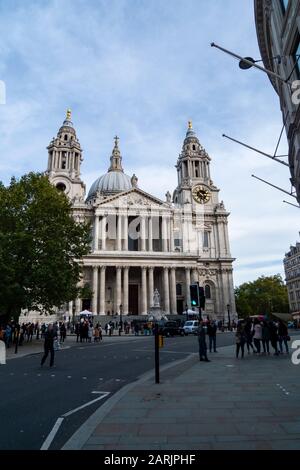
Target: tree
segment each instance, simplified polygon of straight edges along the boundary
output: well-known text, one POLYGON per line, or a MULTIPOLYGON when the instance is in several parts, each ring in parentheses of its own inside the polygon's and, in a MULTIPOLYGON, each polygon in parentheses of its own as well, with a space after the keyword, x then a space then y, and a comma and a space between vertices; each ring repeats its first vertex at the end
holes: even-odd
POLYGON ((236 307, 239 317, 244 317, 252 315, 260 315, 269 314, 273 312, 282 313, 288 313, 289 307, 287 289, 280 274, 266 277, 262 276, 254 281, 241 284, 239 287, 235 288, 236 307))
POLYGON ((76 298, 79 293, 78 282, 81 276, 81 258, 89 252, 90 244, 90 230, 88 225, 84 223, 76 223, 72 216, 71 205, 66 196, 51 185, 47 177, 40 174, 31 173, 24 176, 18 181, 13 177, 8 188, 0 183, 0 314, 5 317, 18 316, 22 308, 33 309, 52 313, 53 308, 76 298))

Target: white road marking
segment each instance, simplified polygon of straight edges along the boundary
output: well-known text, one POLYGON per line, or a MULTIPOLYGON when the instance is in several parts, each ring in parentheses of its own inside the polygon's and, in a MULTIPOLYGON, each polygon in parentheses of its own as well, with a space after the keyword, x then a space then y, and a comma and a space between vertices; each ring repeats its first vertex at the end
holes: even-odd
MULTIPOLYGON (((67 417, 88 406, 104 398, 111 393, 109 392, 100 392, 94 391, 91 393, 97 393, 101 394, 101 396, 95 399, 88 402, 81 406, 69 411, 57 419, 52 429, 46 439, 42 445, 40 450, 48 450, 55 437, 65 417, 67 417)), ((22 432, 24 431, 19 431, 22 432)))
POLYGON ((53 427, 43 444, 40 450, 48 450, 56 434, 64 419, 63 417, 59 417, 53 427))
POLYGON ((86 380, 88 378, 86 377, 82 377, 83 380, 86 380))
POLYGON ((51 377, 55 377, 55 374, 52 374, 51 377))
POLYGON ((71 379, 73 377, 71 376, 67 376, 68 379, 71 379))
POLYGON ((228 364, 230 365, 226 365, 226 367, 234 367, 234 365, 228 364))
POLYGON ((102 394, 101 396, 82 405, 68 412, 61 416, 65 417, 69 416, 86 407, 98 401, 103 399, 104 398, 111 393, 109 392, 101 392, 102 394))

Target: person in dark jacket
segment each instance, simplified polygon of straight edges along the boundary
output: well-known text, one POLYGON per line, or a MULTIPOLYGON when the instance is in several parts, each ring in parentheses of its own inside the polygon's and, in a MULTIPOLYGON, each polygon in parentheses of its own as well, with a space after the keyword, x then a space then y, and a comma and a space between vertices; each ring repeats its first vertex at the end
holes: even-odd
POLYGON ((209 339, 209 348, 210 354, 212 351, 212 347, 214 350, 214 352, 217 352, 216 347, 216 339, 217 327, 215 322, 211 321, 208 324, 207 328, 207 332, 209 339))
POLYGON ((281 320, 279 320, 278 331, 279 341, 280 353, 283 354, 283 348, 282 343, 284 343, 287 355, 288 353, 289 355, 288 340, 288 329, 285 323, 281 320))
POLYGON ((199 349, 199 357, 200 361, 203 361, 210 362, 210 361, 207 356, 207 352, 206 337, 205 339, 206 333, 206 329, 202 320, 200 320, 199 325, 197 332, 198 337, 199 349))
POLYGON ((241 349, 241 357, 244 358, 244 348, 246 341, 246 337, 243 323, 241 322, 239 322, 237 326, 235 337, 236 339, 236 358, 240 357, 239 356, 239 352, 241 349))
POLYGON ((270 335, 270 331, 268 325, 266 321, 265 320, 262 324, 262 342, 264 353, 269 355, 270 353, 269 349, 270 335))
POLYGON ((54 364, 54 341, 56 337, 56 332, 53 328, 53 324, 49 324, 47 330, 44 335, 45 340, 44 343, 44 353, 43 357, 41 361, 41 365, 42 367, 48 357, 49 351, 50 353, 50 366, 51 368, 54 364))

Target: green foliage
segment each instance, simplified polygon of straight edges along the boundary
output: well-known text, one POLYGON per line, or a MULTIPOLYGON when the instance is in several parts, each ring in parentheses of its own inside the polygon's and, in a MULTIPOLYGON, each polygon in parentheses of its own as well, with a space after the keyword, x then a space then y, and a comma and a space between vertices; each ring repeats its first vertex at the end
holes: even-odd
POLYGON ((0 183, 0 314, 7 316, 18 316, 21 308, 51 311, 54 307, 76 298, 79 291, 77 284, 80 278, 81 268, 80 259, 89 252, 90 241, 89 228, 87 224, 77 224, 72 216, 70 203, 65 195, 57 190, 44 175, 31 173, 24 176, 18 181, 13 177, 10 184, 7 188, 0 183))
POLYGON ((289 307, 287 289, 280 274, 266 277, 262 276, 254 281, 241 284, 239 287, 235 288, 235 294, 237 311, 239 316, 240 317, 244 318, 251 315, 262 315, 269 314, 273 312, 282 313, 289 313, 289 307))

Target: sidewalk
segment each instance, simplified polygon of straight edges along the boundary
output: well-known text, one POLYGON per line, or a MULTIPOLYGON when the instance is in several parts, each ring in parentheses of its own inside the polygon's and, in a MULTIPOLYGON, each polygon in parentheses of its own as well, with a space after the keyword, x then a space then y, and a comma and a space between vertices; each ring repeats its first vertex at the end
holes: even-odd
POLYGON ((246 355, 243 360, 234 358, 234 346, 219 347, 219 352, 211 355, 212 363, 199 362, 198 355, 192 355, 187 359, 178 361, 165 370, 161 369, 161 384, 155 384, 153 374, 148 374, 135 383, 125 386, 102 405, 79 429, 65 445, 62 449, 79 449, 94 450, 98 449, 127 450, 133 449, 162 450, 243 449, 300 449, 300 367, 292 364, 290 356, 285 354, 278 357, 246 355))

